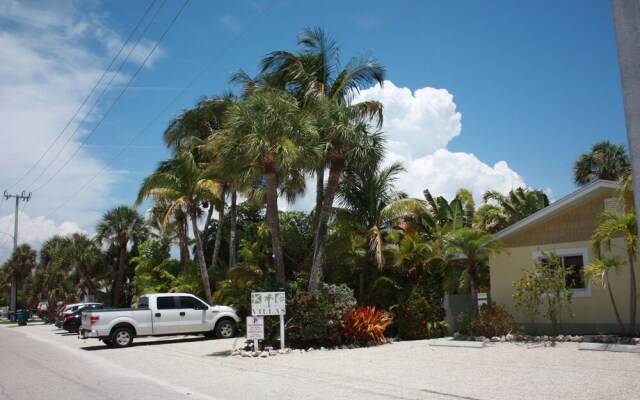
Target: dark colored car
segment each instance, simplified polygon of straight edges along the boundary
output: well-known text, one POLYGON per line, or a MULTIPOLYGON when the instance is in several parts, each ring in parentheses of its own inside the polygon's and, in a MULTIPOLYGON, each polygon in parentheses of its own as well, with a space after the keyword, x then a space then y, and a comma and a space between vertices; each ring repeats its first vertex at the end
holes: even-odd
POLYGON ((97 303, 77 303, 64 305, 57 313, 57 317, 55 323, 55 327, 61 328, 67 316, 68 316, 74 312, 79 308, 86 305, 93 304, 103 304, 101 303, 97 303))
POLYGON ((82 312, 88 310, 109 309, 114 308, 109 305, 92 303, 90 304, 82 305, 72 312, 64 316, 64 320, 62 323, 62 328, 72 333, 77 333, 82 322, 82 312))

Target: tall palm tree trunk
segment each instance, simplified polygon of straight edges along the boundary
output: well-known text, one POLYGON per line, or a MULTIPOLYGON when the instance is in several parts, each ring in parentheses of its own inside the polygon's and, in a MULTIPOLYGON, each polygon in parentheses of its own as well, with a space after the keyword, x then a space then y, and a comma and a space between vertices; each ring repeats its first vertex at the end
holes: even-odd
POLYGON ((612 289, 608 277, 608 273, 606 276, 608 293, 613 307, 615 316, 621 330, 621 334, 626 334, 626 330, 623 322, 622 321, 617 305, 614 298, 612 289))
POLYGON ((205 295, 205 300, 207 304, 211 305, 211 296, 212 298, 211 290, 207 268, 206 262, 204 256, 202 243, 197 225, 197 217, 195 209, 195 206, 192 206, 190 211, 190 215, 192 224, 192 229, 194 234, 196 245, 196 253, 202 279, 205 295))
POLYGON ((269 164, 265 164, 266 192, 267 207, 266 212, 267 223, 271 233, 273 258, 276 275, 276 282, 280 285, 284 286, 286 282, 283 254, 282 252, 280 230, 278 215, 277 200, 277 186, 275 168, 269 164))
POLYGON ((178 221, 178 235, 180 254, 180 259, 182 267, 183 275, 185 276, 188 274, 191 261, 191 259, 188 244, 187 227, 187 223, 186 219, 184 220, 178 221))
POLYGON ((235 189, 231 191, 230 219, 230 227, 229 250, 229 267, 233 267, 236 262, 237 236, 237 192, 235 189))
POLYGON ((211 262, 211 267, 213 268, 218 265, 218 261, 220 250, 221 242, 223 230, 224 216, 224 205, 218 209, 218 220, 216 232, 213 252, 211 262))
POLYGON ((318 222, 320 217, 323 204, 324 196, 324 165, 316 170, 316 202, 314 210, 313 224, 313 228, 317 230, 318 222))
POLYGON ((121 297, 123 294, 123 285, 124 275, 126 263, 126 254, 127 252, 126 243, 120 243, 119 248, 119 255, 118 268, 116 276, 113 298, 113 304, 117 307, 121 306, 121 297))
POLYGON ((314 253, 313 262, 310 274, 309 288, 309 292, 314 292, 318 290, 323 278, 323 268, 326 239, 328 231, 328 225, 332 210, 333 203, 340 179, 341 174, 345 164, 346 158, 346 152, 337 150, 331 160, 328 180, 315 238, 314 243, 314 253))

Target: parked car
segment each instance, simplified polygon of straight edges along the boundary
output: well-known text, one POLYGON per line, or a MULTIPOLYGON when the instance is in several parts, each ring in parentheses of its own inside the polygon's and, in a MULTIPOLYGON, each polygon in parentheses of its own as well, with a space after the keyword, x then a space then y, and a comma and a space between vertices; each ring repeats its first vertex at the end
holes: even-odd
POLYGON ((117 347, 126 347, 132 344, 135 337, 142 336, 158 336, 196 334, 226 338, 234 337, 236 330, 236 325, 241 321, 236 310, 230 307, 217 305, 210 306, 200 299, 190 294, 184 293, 160 293, 144 295, 140 297, 137 308, 129 309, 91 310, 82 312, 82 324, 79 331, 80 338, 96 338, 102 340, 105 344, 117 347))
POLYGON ((36 310, 36 315, 43 320, 47 320, 48 310, 48 302, 44 301, 42 301, 38 303, 36 310))
POLYGON ((75 311, 81 306, 87 304, 100 304, 102 303, 90 302, 86 302, 82 303, 74 303, 66 305, 62 307, 58 314, 55 324, 56 327, 61 328, 67 315, 71 314, 75 311))
POLYGON ((81 324, 82 320, 81 319, 83 311, 94 310, 108 309, 112 309, 113 307, 109 305, 101 304, 100 303, 96 304, 92 303, 93 304, 85 304, 80 306, 76 310, 71 313, 66 315, 62 324, 62 328, 72 333, 77 333, 81 324))

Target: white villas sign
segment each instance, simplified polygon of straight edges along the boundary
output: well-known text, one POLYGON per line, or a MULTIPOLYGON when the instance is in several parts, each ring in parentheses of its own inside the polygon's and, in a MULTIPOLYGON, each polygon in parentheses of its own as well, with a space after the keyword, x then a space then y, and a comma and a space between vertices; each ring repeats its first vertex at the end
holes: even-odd
POLYGON ((251 312, 253 316, 264 315, 286 315, 286 299, 285 292, 255 292, 251 294, 251 312))

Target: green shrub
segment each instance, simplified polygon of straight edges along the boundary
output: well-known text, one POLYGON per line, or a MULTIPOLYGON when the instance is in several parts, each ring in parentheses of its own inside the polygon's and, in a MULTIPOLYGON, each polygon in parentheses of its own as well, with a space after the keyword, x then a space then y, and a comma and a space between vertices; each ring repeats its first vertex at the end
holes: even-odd
POLYGON ((446 325, 443 320, 444 311, 439 298, 430 298, 425 295, 424 288, 417 286, 410 293, 408 297, 396 308, 395 319, 395 323, 399 337, 403 339, 414 340, 445 336, 447 330, 446 325))
POLYGON ((342 320, 345 315, 355 309, 357 305, 357 300, 355 299, 353 290, 343 283, 339 285, 331 284, 322 284, 322 291, 326 292, 329 299, 333 305, 336 316, 338 319, 342 320))
POLYGON ((505 310, 504 305, 499 305, 492 302, 487 304, 483 304, 479 310, 479 314, 475 319, 473 323, 473 332, 477 335, 488 337, 499 336, 508 334, 516 329, 516 325, 513 316, 505 310))
POLYGON ((463 312, 460 312, 456 318, 458 323, 458 331, 463 335, 472 337, 476 335, 474 325, 475 320, 472 313, 471 314, 463 312))
MULTIPOLYGON (((287 300, 287 313, 285 317, 286 325, 286 343, 288 347, 300 348, 324 346, 340 343, 341 339, 341 327, 344 316, 355 309, 357 303, 353 295, 353 291, 345 285, 323 285, 321 289, 314 293, 307 293, 306 288, 308 283, 306 279, 299 279, 289 283, 286 290, 287 300)), ((265 317, 265 343, 275 346, 279 345, 278 341, 279 333, 279 321, 277 317, 265 317)))

